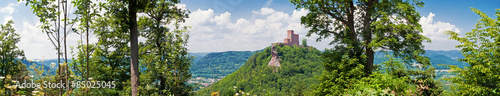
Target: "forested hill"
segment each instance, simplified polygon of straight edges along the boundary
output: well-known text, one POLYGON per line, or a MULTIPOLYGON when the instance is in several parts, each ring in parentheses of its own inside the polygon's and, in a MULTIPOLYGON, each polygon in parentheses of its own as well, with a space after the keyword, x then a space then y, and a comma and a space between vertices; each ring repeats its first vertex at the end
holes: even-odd
MULTIPOLYGON (((426 50, 425 54, 423 55, 429 57, 429 59, 432 65, 431 66, 436 68, 438 70, 444 69, 445 70, 450 69, 445 66, 442 66, 438 64, 452 65, 459 66, 457 67, 463 68, 467 66, 468 66, 468 64, 463 62, 459 62, 458 59, 463 59, 464 57, 460 51, 456 50, 442 51, 430 50, 426 50)), ((392 55, 392 52, 385 53, 380 51, 378 52, 376 52, 375 57, 374 64, 379 64, 386 61, 385 56, 389 54, 392 55)))
POLYGON ((266 95, 281 96, 311 94, 311 85, 320 83, 313 77, 321 74, 323 67, 321 64, 321 52, 313 47, 309 48, 284 46, 277 46, 276 50, 280 59, 281 66, 275 74, 272 68, 267 65, 271 58, 271 48, 267 46, 263 51, 255 52, 246 62, 242 67, 219 81, 201 90, 197 91, 196 95, 202 96, 206 96, 213 92, 220 91, 220 95, 223 96, 235 95, 236 91, 239 94, 245 94, 261 96, 266 95))
POLYGON ((249 57, 255 52, 252 51, 229 51, 225 52, 219 52, 211 53, 204 55, 197 56, 196 59, 197 59, 193 64, 191 68, 191 72, 193 77, 198 77, 213 78, 214 76, 219 77, 228 75, 235 71, 243 65, 248 58, 249 57))

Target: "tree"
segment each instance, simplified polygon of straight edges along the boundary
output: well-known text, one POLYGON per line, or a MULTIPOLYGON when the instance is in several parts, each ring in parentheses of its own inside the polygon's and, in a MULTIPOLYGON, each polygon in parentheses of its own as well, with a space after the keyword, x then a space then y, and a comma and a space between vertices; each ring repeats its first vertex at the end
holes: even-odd
MULTIPOLYGON (((126 6, 118 4, 114 5, 108 3, 103 6, 107 11, 102 17, 97 17, 94 22, 92 22, 90 27, 94 28, 93 34, 95 34, 99 41, 94 44, 89 44, 88 48, 90 53, 92 53, 89 59, 89 66, 91 66, 89 70, 90 77, 96 80, 109 81, 116 81, 116 88, 108 88, 97 90, 91 90, 91 92, 96 93, 106 94, 113 95, 130 95, 131 92, 130 87, 130 61, 130 48, 127 44, 129 43, 129 35, 127 35, 128 29, 126 19, 120 18, 123 14, 128 12, 121 11, 117 11, 122 9, 117 6, 126 6)), ((80 50, 79 60, 75 60, 74 63, 80 63, 80 65, 86 65, 85 62, 86 54, 85 50, 80 50)), ((82 46, 78 49, 86 49, 87 46, 82 46)), ((83 69, 87 66, 82 66, 83 69)))
POLYGON ((301 18, 301 24, 311 29, 306 36, 311 36, 312 33, 321 36, 315 40, 320 41, 326 38, 333 37, 334 40, 329 43, 335 45, 334 49, 326 51, 323 55, 325 70, 320 79, 321 83, 316 91, 317 95, 338 94, 342 94, 344 89, 352 87, 350 83, 364 77, 368 77, 376 68, 373 63, 374 59, 374 50, 393 51, 394 56, 402 58, 405 64, 411 65, 413 61, 424 66, 423 70, 409 73, 416 78, 430 80, 427 78, 432 78, 433 74, 423 74, 426 72, 419 72, 425 70, 429 72, 434 69, 426 67, 430 65, 428 58, 421 55, 425 53, 422 42, 431 40, 420 34, 422 30, 419 22, 420 14, 415 10, 415 6, 423 7, 423 3, 419 0, 362 0, 358 1, 350 0, 292 0, 290 1, 298 7, 295 8, 304 8, 310 11, 307 15, 301 18))
MULTIPOLYGON (((137 14, 138 6, 137 1, 139 0, 129 0, 128 5, 128 24, 130 32, 129 36, 130 40, 130 44, 131 50, 130 49, 131 61, 130 65, 131 71, 130 70, 131 80, 131 84, 132 96, 137 96, 139 84, 140 84, 139 73, 138 64, 139 60, 138 47, 138 38, 137 19, 137 14)), ((147 1, 143 1, 141 2, 146 2, 150 3, 147 1)))
MULTIPOLYGON (((20 42, 20 38, 19 34, 15 33, 15 29, 11 25, 15 23, 11 20, 4 25, 2 23, 0 26, 0 75, 1 79, 0 86, 0 91, 2 91, 7 87, 4 85, 11 86, 15 85, 16 84, 11 81, 14 80, 20 81, 22 80, 26 80, 27 72, 27 68, 22 62, 22 60, 26 59, 24 55, 24 51, 21 50, 15 45, 20 42)), ((5 92, 5 93, 14 94, 16 94, 11 91, 7 92, 5 92)), ((0 92, 1 94, 6 95, 4 92, 0 92)))
MULTIPOLYGON (((39 27, 42 28, 42 32, 47 34, 47 36, 57 51, 58 60, 58 64, 63 65, 63 66, 58 67, 58 73, 57 80, 63 80, 66 85, 66 90, 69 90, 69 85, 68 81, 69 75, 68 61, 66 39, 67 36, 71 30, 66 30, 72 28, 73 24, 70 20, 68 17, 68 4, 67 0, 17 0, 20 1, 27 1, 25 6, 31 5, 31 9, 36 16, 40 18, 39 21, 43 24, 39 27), (61 64, 61 58, 65 61, 61 64), (61 25, 61 21, 63 21, 63 25, 61 25), (61 44, 63 44, 62 46, 61 48, 61 44)), ((64 89, 60 88, 59 95, 63 94, 63 90, 64 89)))
POLYGON ((191 78, 191 74, 189 71, 193 57, 188 55, 186 46, 188 42, 189 35, 187 33, 187 28, 189 27, 179 25, 179 23, 184 22, 184 18, 188 18, 187 10, 180 8, 175 5, 181 1, 179 0, 151 0, 152 3, 147 4, 143 12, 147 15, 140 17, 138 26, 141 37, 145 37, 146 41, 140 44, 141 63, 140 64, 141 68, 145 68, 147 69, 141 73, 141 85, 155 87, 155 89, 147 88, 148 90, 141 91, 142 94, 147 95, 151 94, 168 95, 172 95, 176 96, 183 95, 189 95, 194 88, 186 83, 191 78), (166 26, 172 26, 169 28, 166 26))
POLYGON ((96 18, 100 17, 100 13, 99 15, 98 12, 101 9, 99 7, 103 4, 101 3, 98 5, 89 0, 75 0, 71 2, 75 8, 79 10, 75 10, 74 14, 76 14, 78 18, 74 18, 75 22, 79 22, 79 27, 74 29, 72 29, 75 33, 79 33, 81 37, 79 42, 81 45, 77 46, 78 52, 78 58, 73 58, 73 61, 78 61, 76 62, 72 62, 71 66, 73 66, 73 68, 71 68, 77 72, 74 72, 80 76, 84 76, 85 78, 84 79, 88 81, 88 78, 91 77, 90 74, 91 73, 89 69, 90 65, 90 56, 92 51, 91 51, 89 43, 89 35, 91 34, 89 31, 96 28, 90 28, 91 24, 96 18), (85 34, 86 45, 83 45, 84 44, 83 35, 85 34), (85 65, 81 65, 85 63, 85 65), (81 70, 84 69, 86 70, 81 70))
POLYGON ((86 89, 81 92, 75 90, 75 95, 94 94, 117 95, 130 95, 131 92, 130 87, 130 60, 130 48, 127 44, 129 43, 130 39, 128 34, 129 30, 126 17, 129 11, 121 11, 127 8, 125 4, 120 2, 115 2, 101 3, 97 6, 93 2, 85 0, 79 0, 74 3, 80 3, 75 6, 84 7, 91 6, 92 8, 80 8, 74 13, 81 14, 79 19, 80 25, 81 24, 77 31, 83 34, 92 34, 96 36, 98 40, 96 43, 84 45, 81 41, 78 47, 77 45, 78 52, 75 59, 71 65, 75 67, 75 75, 83 76, 87 76, 89 77, 84 79, 92 78, 101 81, 115 81, 116 86, 114 88, 92 89, 86 89), (100 7, 98 11, 102 11, 105 13, 100 15, 94 13, 98 8, 95 7, 100 7), (87 70, 82 70, 87 68, 87 70))
POLYGON ((307 39, 304 38, 302 41, 302 45, 305 47, 309 46, 307 44, 307 39))
POLYGON ((137 13, 145 9, 146 4, 151 3, 149 0, 107 0, 109 5, 107 7, 108 9, 106 14, 109 13, 117 13, 110 17, 116 17, 117 23, 123 24, 125 25, 118 25, 123 28, 127 28, 129 30, 121 30, 121 32, 125 33, 129 33, 128 40, 127 44, 128 42, 130 45, 129 55, 130 57, 130 76, 131 90, 132 96, 137 96, 139 84, 140 84, 140 80, 139 76, 140 74, 138 66, 139 61, 139 55, 138 53, 139 49, 138 44, 138 40, 137 19, 137 13))
POLYGON ((449 66, 452 73, 456 74, 456 77, 449 78, 445 79, 452 82, 457 85, 452 87, 456 92, 453 93, 456 95, 500 95, 500 71, 499 66, 500 48, 497 46, 500 46, 500 36, 498 32, 500 31, 500 9, 495 9, 498 11, 494 14, 498 17, 495 20, 489 17, 484 13, 477 9, 471 8, 472 12, 473 11, 481 17, 476 25, 476 28, 469 32, 465 33, 465 37, 461 37, 458 33, 451 31, 447 31, 446 34, 450 36, 450 39, 458 41, 463 43, 457 46, 465 57, 464 59, 459 59, 459 61, 468 63, 469 67, 462 68, 455 66, 449 66))

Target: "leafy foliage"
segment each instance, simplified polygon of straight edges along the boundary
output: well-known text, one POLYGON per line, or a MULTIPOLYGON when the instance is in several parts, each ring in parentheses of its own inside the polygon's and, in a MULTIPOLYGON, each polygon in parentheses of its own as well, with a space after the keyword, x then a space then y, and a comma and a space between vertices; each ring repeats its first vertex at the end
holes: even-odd
POLYGON ((74 94, 96 94, 117 95, 121 93, 125 93, 127 88, 129 88, 129 84, 130 74, 129 75, 130 67, 130 47, 127 45, 129 40, 128 35, 123 32, 128 32, 125 21, 122 19, 118 18, 119 14, 116 13, 112 14, 116 9, 109 4, 104 4, 102 7, 109 10, 107 13, 109 13, 99 17, 95 17, 90 25, 94 33, 98 38, 98 42, 94 44, 84 45, 80 42, 79 46, 76 47, 77 51, 76 56, 70 66, 72 66, 74 72, 76 76, 86 76, 87 72, 89 74, 88 78, 84 78, 74 79, 77 80, 87 80, 90 78, 101 81, 115 81, 116 86, 115 88, 93 89, 92 90, 81 88, 80 91, 74 91, 74 94), (92 56, 87 60, 85 55, 88 51, 92 56), (87 65, 86 61, 90 61, 88 66, 87 65), (88 71, 85 69, 89 67, 88 71))
POLYGON ((500 47, 500 37, 499 33, 500 29, 500 9, 496 9, 497 11, 494 15, 498 17, 495 19, 491 18, 484 13, 477 9, 471 8, 472 12, 473 11, 481 17, 476 25, 476 28, 471 31, 472 32, 467 32, 465 37, 461 37, 458 33, 450 31, 445 32, 452 37, 449 38, 463 43, 457 46, 465 57, 464 59, 459 59, 459 61, 468 63, 470 67, 461 68, 454 66, 449 66, 453 73, 457 75, 456 77, 446 79, 457 85, 453 87, 455 95, 500 95, 500 71, 499 67, 500 47))
POLYGON ((1 82, 0 83, 0 95, 10 95, 17 94, 14 90, 18 88, 14 87, 12 87, 14 86, 16 81, 23 81, 29 79, 28 75, 29 71, 28 71, 26 66, 23 64, 21 59, 16 59, 19 58, 25 59, 24 52, 18 48, 16 44, 20 42, 20 38, 19 34, 15 33, 15 29, 11 25, 15 23, 11 20, 4 24, 6 25, 2 24, 0 26, 0 78, 1 82))
POLYGON ((308 40, 304 38, 302 41, 302 45, 306 47, 308 47, 307 41, 308 40))
MULTIPOLYGON (((130 40, 129 35, 125 32, 129 32, 127 21, 125 18, 127 11, 120 11, 126 6, 122 3, 113 2, 109 2, 98 5, 106 12, 101 16, 92 16, 93 18, 84 13, 87 11, 82 9, 77 11, 84 15, 80 20, 83 24, 87 23, 90 29, 86 29, 87 25, 79 27, 78 33, 85 33, 85 31, 93 30, 92 34, 94 34, 98 39, 97 43, 85 45, 81 41, 76 47, 77 51, 76 56, 70 66, 72 66, 75 76, 82 76, 86 77, 89 74, 88 78, 75 78, 74 80, 82 81, 90 78, 101 81, 115 81, 116 87, 114 88, 93 89, 85 88, 76 89, 74 92, 75 95, 89 95, 94 94, 117 95, 130 95, 130 47, 127 45, 130 40), (87 60, 87 53, 91 55, 87 60), (87 61, 89 61, 89 65, 87 67, 87 61)), ((79 6, 91 6, 83 3, 79 6)), ((74 1, 77 2, 85 2, 83 1, 74 1)))
POLYGON ((276 95, 280 96, 291 95, 312 95, 311 84, 318 84, 319 82, 313 77, 320 74, 323 68, 320 64, 321 60, 320 56, 321 52, 314 48, 309 48, 290 46, 286 46, 280 47, 278 46, 275 51, 277 51, 278 55, 281 59, 280 61, 281 66, 276 73, 273 73, 274 68, 267 65, 271 58, 271 48, 267 46, 263 51, 255 52, 255 54, 250 57, 242 67, 224 78, 222 80, 211 85, 206 88, 199 90, 196 95, 208 95, 219 90, 221 95, 233 95, 236 93, 242 93, 259 96, 264 95, 276 95))
POLYGON ((144 10, 141 10, 147 15, 139 18, 138 26, 141 36, 146 38, 145 42, 140 44, 141 47, 139 52, 141 53, 140 67, 147 70, 142 71, 141 80, 141 85, 146 86, 144 89, 140 89, 142 95, 148 95, 155 94, 160 95, 168 95, 181 96, 190 95, 190 93, 193 89, 193 86, 187 84, 187 82, 191 77, 190 69, 193 57, 188 54, 186 46, 187 46, 189 36, 188 33, 188 26, 181 26, 178 24, 184 22, 184 18, 188 18, 187 12, 190 12, 175 5, 181 1, 178 0, 150 0, 154 3, 147 3, 144 10), (168 29, 167 25, 173 26, 168 29))

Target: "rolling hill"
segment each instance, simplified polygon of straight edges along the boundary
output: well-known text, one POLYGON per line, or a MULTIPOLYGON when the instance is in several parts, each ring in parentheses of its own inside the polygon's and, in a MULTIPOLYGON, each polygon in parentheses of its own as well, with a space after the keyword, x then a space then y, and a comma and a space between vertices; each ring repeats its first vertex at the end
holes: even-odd
POLYGON ((226 52, 219 52, 209 53, 203 56, 199 54, 198 55, 200 56, 195 58, 195 62, 192 65, 191 70, 190 68, 193 77, 213 78, 214 76, 219 78, 230 74, 240 68, 245 62, 254 52, 252 51, 228 51, 226 52))

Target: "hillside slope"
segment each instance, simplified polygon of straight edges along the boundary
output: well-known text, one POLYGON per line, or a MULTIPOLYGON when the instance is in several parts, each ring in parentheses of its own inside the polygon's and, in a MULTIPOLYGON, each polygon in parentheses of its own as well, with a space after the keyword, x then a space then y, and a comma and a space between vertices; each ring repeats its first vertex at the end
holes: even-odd
POLYGON ((236 92, 259 96, 268 95, 280 96, 293 95, 301 95, 311 93, 311 84, 320 84, 313 76, 321 74, 323 69, 321 63, 321 52, 314 48, 295 47, 285 46, 282 47, 278 46, 276 50, 280 59, 281 66, 276 73, 272 72, 274 67, 269 67, 268 63, 271 59, 271 48, 267 46, 263 51, 257 52, 251 56, 241 68, 212 85, 198 91, 196 95, 203 96, 208 96, 211 92, 220 91, 221 96, 225 96, 234 95, 236 92))
POLYGON ((212 78, 215 76, 219 78, 223 76, 226 76, 230 74, 240 68, 245 62, 254 52, 250 51, 229 51, 225 52, 219 52, 211 53, 207 54, 202 57, 197 57, 195 58, 200 58, 194 62, 191 68, 191 72, 193 77, 197 77, 212 78))

